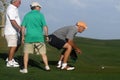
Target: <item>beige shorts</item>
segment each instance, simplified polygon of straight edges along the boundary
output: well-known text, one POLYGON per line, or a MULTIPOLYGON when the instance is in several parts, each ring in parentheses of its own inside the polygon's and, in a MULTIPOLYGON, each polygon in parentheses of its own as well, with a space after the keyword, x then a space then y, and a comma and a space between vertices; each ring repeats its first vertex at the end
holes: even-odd
POLYGON ((16 47, 17 45, 17 39, 18 41, 17 36, 18 35, 5 35, 6 40, 8 45, 8 47, 16 47))
POLYGON ((24 53, 33 54, 33 53, 38 54, 46 54, 46 47, 45 43, 25 43, 24 46, 24 53))

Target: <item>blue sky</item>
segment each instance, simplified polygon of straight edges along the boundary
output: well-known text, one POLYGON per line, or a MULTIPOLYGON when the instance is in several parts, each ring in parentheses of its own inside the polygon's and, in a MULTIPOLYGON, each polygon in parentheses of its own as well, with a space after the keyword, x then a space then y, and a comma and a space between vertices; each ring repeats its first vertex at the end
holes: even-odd
POLYGON ((22 0, 22 3, 20 7, 19 8, 20 16, 22 20, 23 18, 23 17, 26 13, 30 11, 30 10, 29 6, 31 2, 36 1, 37 1, 43 6, 41 11, 44 15, 49 28, 49 33, 51 33, 57 29, 61 27, 69 25, 73 25, 78 21, 83 21, 87 23, 88 29, 86 30, 82 33, 78 34, 78 36, 86 37, 90 38, 101 39, 120 39, 120 0, 22 0))

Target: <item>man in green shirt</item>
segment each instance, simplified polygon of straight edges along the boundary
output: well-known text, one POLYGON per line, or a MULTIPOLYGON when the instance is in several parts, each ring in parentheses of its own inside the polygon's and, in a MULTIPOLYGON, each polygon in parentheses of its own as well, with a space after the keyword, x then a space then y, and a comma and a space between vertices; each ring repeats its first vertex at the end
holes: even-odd
POLYGON ((48 63, 46 52, 46 47, 44 41, 44 35, 46 36, 46 40, 48 40, 48 27, 47 27, 45 19, 43 14, 40 12, 41 6, 40 4, 36 2, 32 2, 31 6, 30 4, 31 10, 31 11, 25 15, 22 23, 22 41, 24 44, 24 69, 21 69, 20 72, 23 73, 28 73, 27 67, 28 65, 28 61, 29 53, 34 53, 41 54, 43 61, 45 65, 45 70, 50 70, 48 63))

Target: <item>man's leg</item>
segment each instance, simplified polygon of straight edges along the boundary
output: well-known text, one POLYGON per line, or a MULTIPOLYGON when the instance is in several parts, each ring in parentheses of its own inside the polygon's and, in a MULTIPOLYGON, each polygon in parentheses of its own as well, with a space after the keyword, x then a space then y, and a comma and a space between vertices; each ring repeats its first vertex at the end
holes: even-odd
POLYGON ((19 65, 16 61, 15 63, 14 56, 16 49, 16 47, 10 47, 9 49, 9 53, 8 60, 6 66, 9 67, 19 67, 19 65))
POLYGON ((66 47, 66 50, 64 54, 64 57, 61 69, 72 70, 76 69, 74 68, 76 67, 71 67, 67 65, 67 62, 70 55, 72 49, 71 44, 70 46, 67 42, 64 46, 65 49, 66 47))
POLYGON ((23 60, 24 64, 24 68, 19 71, 22 73, 28 73, 27 67, 28 69, 28 60, 29 54, 28 53, 24 53, 24 59, 23 57, 24 62, 23 60))
POLYGON ((45 69, 48 70, 50 70, 48 63, 48 59, 46 54, 41 54, 43 61, 45 65, 45 69))
POLYGON ((57 64, 57 68, 61 68, 63 62, 64 54, 66 50, 67 49, 64 49, 61 54, 59 60, 57 64))
POLYGON ((18 47, 11 47, 10 46, 9 51, 8 61, 12 60, 16 51, 16 48, 18 47))
POLYGON ((28 65, 28 61, 29 55, 28 53, 24 53, 24 60, 23 58, 24 62, 24 69, 27 69, 28 65))
POLYGON ((70 46, 67 42, 64 46, 65 49, 66 47, 66 50, 64 54, 64 56, 63 63, 67 63, 70 53, 72 49, 71 44, 70 46))
POLYGON ((50 68, 48 64, 48 59, 46 53, 46 47, 45 43, 37 43, 37 47, 36 47, 38 51, 39 54, 41 54, 43 62, 44 62, 45 66, 45 70, 50 70, 50 68))
POLYGON ((10 47, 9 50, 9 54, 7 55, 9 55, 7 59, 6 58, 7 63, 6 66, 9 67, 19 67, 19 64, 14 60, 14 56, 16 48, 17 47, 10 47))
POLYGON ((7 63, 6 66, 9 67, 19 67, 19 65, 14 59, 14 55, 16 51, 17 47, 17 39, 16 35, 7 36, 9 35, 5 36, 6 39, 8 44, 9 49, 8 58, 6 59, 7 63))
POLYGON ((29 53, 33 53, 33 47, 31 43, 25 43, 24 46, 24 57, 23 58, 24 68, 19 71, 22 73, 28 73, 28 65, 29 53))
POLYGON ((60 56, 60 58, 57 64, 57 68, 60 68, 62 64, 64 56, 62 53, 60 56))
POLYGON ((71 44, 70 46, 67 42, 63 47, 64 48, 66 48, 66 50, 64 54, 64 60, 63 58, 62 68, 60 69, 63 69, 68 66, 67 65, 68 58, 72 49, 71 44))

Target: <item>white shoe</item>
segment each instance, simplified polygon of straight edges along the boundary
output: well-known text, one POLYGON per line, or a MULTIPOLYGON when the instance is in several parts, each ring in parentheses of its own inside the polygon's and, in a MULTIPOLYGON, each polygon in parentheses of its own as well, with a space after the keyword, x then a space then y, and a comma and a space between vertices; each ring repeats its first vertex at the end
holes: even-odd
POLYGON ((67 70, 74 70, 76 68, 74 67, 67 67, 67 70))
POLYGON ((45 70, 48 71, 50 71, 50 67, 49 66, 45 66, 45 70))
POLYGON ((74 70, 76 68, 74 67, 67 66, 65 67, 61 67, 62 70, 74 70))
MULTIPOLYGON (((12 59, 12 62, 15 64, 19 65, 19 63, 14 60, 16 59, 12 59)), ((6 62, 8 62, 8 58, 7 57, 6 62)))
POLYGON ((62 64, 62 61, 58 61, 58 63, 56 67, 59 68, 61 68, 62 64))
POLYGON ((19 67, 19 64, 15 64, 12 60, 10 61, 8 61, 6 65, 8 67, 19 67))
POLYGON ((23 73, 28 73, 28 70, 26 69, 21 69, 20 72, 23 73))
POLYGON ((59 64, 55 67, 59 68, 63 65, 59 64))
POLYGON ((12 62, 17 65, 19 65, 18 61, 17 63, 13 58, 12 61, 12 62))

